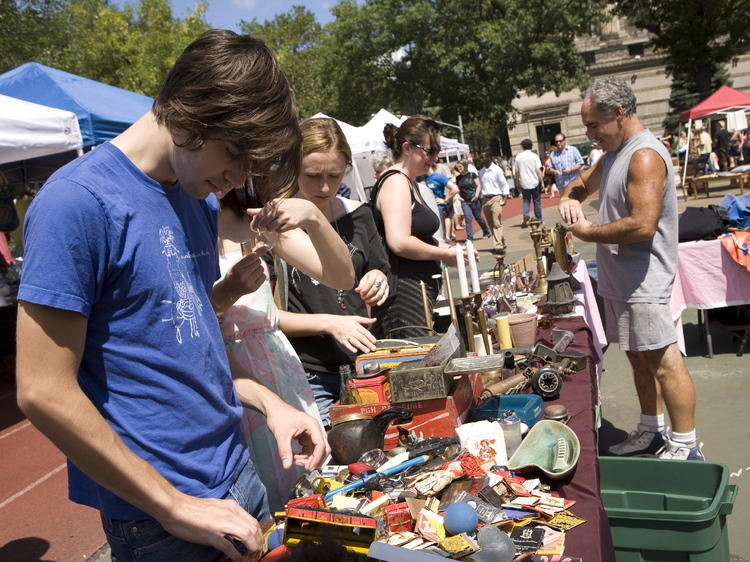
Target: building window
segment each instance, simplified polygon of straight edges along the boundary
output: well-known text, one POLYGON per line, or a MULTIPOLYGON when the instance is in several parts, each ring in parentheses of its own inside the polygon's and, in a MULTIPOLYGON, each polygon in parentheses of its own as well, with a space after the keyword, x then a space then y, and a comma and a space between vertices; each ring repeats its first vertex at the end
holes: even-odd
POLYGON ((591 65, 595 64, 596 60, 596 55, 595 51, 585 51, 587 52, 582 52, 582 56, 584 61, 587 65, 591 65))
POLYGON ((632 44, 628 46, 628 52, 630 57, 637 58, 641 58, 644 54, 644 44, 640 43, 641 44, 632 44))

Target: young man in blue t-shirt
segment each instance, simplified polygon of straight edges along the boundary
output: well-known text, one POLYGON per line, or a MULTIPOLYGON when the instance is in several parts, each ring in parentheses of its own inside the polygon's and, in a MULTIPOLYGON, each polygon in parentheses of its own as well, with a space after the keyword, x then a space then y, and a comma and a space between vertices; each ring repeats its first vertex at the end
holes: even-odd
POLYGON ((177 60, 151 110, 117 138, 63 167, 50 178, 29 209, 25 225, 25 259, 19 296, 17 363, 18 401, 26 416, 68 456, 70 499, 98 509, 115 560, 242 560, 238 548, 257 553, 263 544, 258 520, 269 517, 264 488, 256 475, 239 428, 243 404, 265 412, 285 466, 296 463, 311 469, 322 461, 327 449, 318 422, 288 405, 260 384, 247 381, 253 391, 237 397, 215 314, 256 286, 241 271, 260 267, 259 256, 251 254, 237 265, 237 273, 218 279, 216 196, 243 185, 249 174, 271 186, 292 182, 299 166, 300 135, 289 85, 269 50, 259 40, 216 29, 195 40, 177 60), (302 444, 302 453, 292 454, 291 439, 302 444))

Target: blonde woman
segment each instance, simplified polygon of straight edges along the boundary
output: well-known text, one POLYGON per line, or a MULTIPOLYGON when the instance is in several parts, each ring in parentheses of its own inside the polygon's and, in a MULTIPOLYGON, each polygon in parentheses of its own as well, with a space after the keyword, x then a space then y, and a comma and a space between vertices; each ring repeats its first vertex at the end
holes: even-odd
POLYGON ((301 123, 303 157, 298 183, 297 197, 314 205, 341 240, 353 264, 355 279, 344 288, 336 284, 336 290, 323 285, 297 267, 287 267, 288 310, 281 315, 281 327, 289 337, 304 366, 324 424, 330 424, 329 406, 340 397, 340 372, 342 368, 351 368, 357 353, 375 350, 375 338, 369 329, 376 320, 369 315, 369 308, 384 304, 390 293, 388 259, 368 206, 356 201, 337 196, 337 190, 352 161, 351 150, 338 124, 333 119, 317 118, 301 123))

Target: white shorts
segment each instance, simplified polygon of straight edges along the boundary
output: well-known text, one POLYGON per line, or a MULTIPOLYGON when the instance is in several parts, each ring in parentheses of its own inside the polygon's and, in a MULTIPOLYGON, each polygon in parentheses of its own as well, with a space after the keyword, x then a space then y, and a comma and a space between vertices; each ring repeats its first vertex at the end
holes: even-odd
POLYGON ((611 300, 604 298, 605 318, 605 331, 608 341, 617 342, 623 351, 642 351, 660 349, 678 341, 676 331, 672 318, 669 304, 649 303, 630 303, 611 300))

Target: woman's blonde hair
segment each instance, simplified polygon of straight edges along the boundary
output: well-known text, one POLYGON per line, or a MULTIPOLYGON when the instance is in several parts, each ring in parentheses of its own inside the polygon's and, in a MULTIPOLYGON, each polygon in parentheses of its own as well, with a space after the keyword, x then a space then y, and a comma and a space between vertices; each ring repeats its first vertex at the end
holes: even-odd
POLYGON ((352 153, 344 134, 337 122, 333 119, 327 118, 312 118, 302 122, 300 126, 302 134, 302 154, 303 158, 313 153, 320 152, 328 152, 333 150, 338 152, 344 157, 347 167, 352 166, 352 153))

